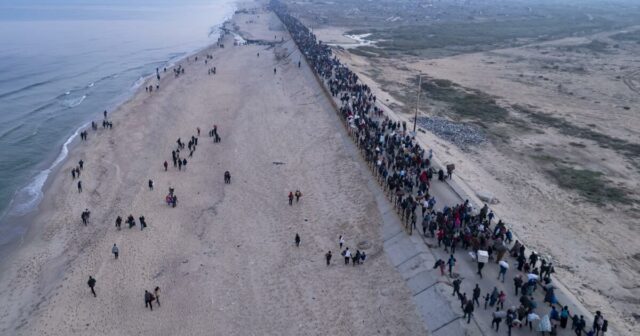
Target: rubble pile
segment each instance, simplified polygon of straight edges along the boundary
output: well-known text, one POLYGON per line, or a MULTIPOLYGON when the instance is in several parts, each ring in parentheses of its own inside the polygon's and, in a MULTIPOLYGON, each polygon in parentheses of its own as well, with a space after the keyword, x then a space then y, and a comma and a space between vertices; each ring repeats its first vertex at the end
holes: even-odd
POLYGON ((434 117, 419 117, 417 123, 420 127, 437 135, 437 136, 454 144, 462 149, 467 149, 472 146, 480 144, 486 141, 485 135, 475 127, 467 124, 454 122, 444 118, 434 117))

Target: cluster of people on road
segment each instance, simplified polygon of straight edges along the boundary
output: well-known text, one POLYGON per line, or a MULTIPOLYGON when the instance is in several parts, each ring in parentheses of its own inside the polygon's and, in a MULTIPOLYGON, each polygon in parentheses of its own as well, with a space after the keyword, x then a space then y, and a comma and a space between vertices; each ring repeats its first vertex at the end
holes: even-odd
MULTIPOLYGON (((472 258, 477 266, 476 276, 482 279, 485 264, 491 262, 498 265, 496 285, 485 297, 485 306, 497 307, 492 316, 492 324, 497 330, 501 321, 505 320, 509 333, 513 327, 536 326, 538 331, 551 333, 567 326, 567 322, 570 318, 576 335, 591 331, 600 336, 607 330, 608 323, 599 311, 589 331, 583 316, 571 315, 567 306, 560 306, 554 291, 556 287, 551 276, 555 271, 552 263, 529 251, 519 241, 513 242, 513 234, 502 221, 494 221, 495 216, 486 205, 477 212, 467 200, 463 204, 445 205, 442 210, 436 211, 436 199, 430 194, 431 184, 435 176, 444 183, 446 177, 451 178, 455 166, 451 165, 444 170, 433 166, 431 150, 425 150, 408 131, 406 123, 391 120, 376 105, 376 97, 368 86, 362 83, 357 75, 335 57, 328 46, 317 39, 315 35, 295 17, 289 14, 285 6, 276 0, 272 0, 270 6, 284 24, 309 64, 319 77, 323 79, 328 90, 340 106, 339 111, 349 132, 378 180, 395 206, 407 229, 412 233, 419 221, 422 226, 422 233, 426 238, 435 240, 450 256, 448 261, 438 260, 434 268, 440 267, 443 277, 445 267, 449 267, 448 275, 453 279, 454 295, 458 293, 464 315, 469 323, 474 310, 474 302, 478 307, 481 290, 477 284, 473 291, 472 299, 467 299, 466 293, 460 292, 460 282, 456 283, 459 274, 452 272, 456 263, 455 253, 464 254, 466 258, 472 258), (508 271, 510 258, 516 259, 518 273, 514 279, 514 300, 507 302, 506 286, 502 284, 505 280, 508 271), (539 287, 544 294, 543 302, 550 304, 551 310, 546 309, 535 301, 534 294, 539 287)), ((354 255, 348 248, 341 252, 346 264, 354 255)), ((331 257, 330 251, 326 255, 328 265, 331 257)))

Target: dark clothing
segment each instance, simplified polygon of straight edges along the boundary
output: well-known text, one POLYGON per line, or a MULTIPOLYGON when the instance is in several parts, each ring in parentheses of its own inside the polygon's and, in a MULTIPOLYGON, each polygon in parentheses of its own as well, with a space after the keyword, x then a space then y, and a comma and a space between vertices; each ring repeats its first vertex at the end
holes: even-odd
POLYGON ((88 286, 90 287, 91 291, 95 298, 97 296, 95 291, 94 289, 96 282, 96 280, 94 278, 90 277, 90 279, 88 281, 88 286))

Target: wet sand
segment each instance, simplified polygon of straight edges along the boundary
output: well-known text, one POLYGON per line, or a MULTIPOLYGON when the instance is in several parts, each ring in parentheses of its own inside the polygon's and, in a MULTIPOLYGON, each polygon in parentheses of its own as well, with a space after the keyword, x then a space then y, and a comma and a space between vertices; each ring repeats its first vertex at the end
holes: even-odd
MULTIPOLYGON (((183 63, 186 74, 175 79, 169 69, 158 92, 146 93, 143 89, 113 113, 114 130, 89 131, 89 141, 78 144, 52 181, 27 240, 5 264, 0 281, 0 334, 36 335, 130 335, 134 334, 183 335, 370 335, 374 334, 409 335, 425 333, 402 279, 381 251, 380 214, 354 158, 343 147, 334 111, 307 67, 297 68, 295 52, 289 60, 276 60, 273 47, 254 45, 233 47, 233 37, 227 36, 224 49, 206 49, 215 58, 205 65, 203 57, 183 63), (198 127, 202 130, 198 146, 184 172, 171 167, 171 153, 179 136, 185 143, 198 127), (345 234, 347 245, 355 249, 358 242, 366 240, 372 244, 366 264, 358 267, 344 266, 337 243, 339 234, 345 234), (117 231, 114 226, 116 215, 125 218, 131 213, 136 219, 143 214, 149 226, 142 232, 138 226, 117 231), (157 286, 161 287, 161 307, 145 310, 143 292, 157 286), (69 172, 81 158, 86 163, 81 176, 84 191, 79 194, 69 172), (171 185, 180 199, 177 208, 167 207, 163 199, 171 185), (287 205, 286 193, 299 188, 304 194, 299 204, 287 205), (223 142, 215 143, 206 135, 215 123, 223 142), (94 299, 86 283, 90 274, 98 280, 94 299), (80 214, 86 207, 92 212, 88 226, 81 225, 80 214), (330 249, 334 255, 332 267, 325 266, 324 255, 330 249), (115 261, 110 248, 115 242, 120 248, 120 258, 115 261), (233 183, 225 186, 222 174, 229 169, 233 183), (297 232, 303 239, 298 249, 292 241, 297 232), (208 67, 217 66, 217 75, 207 75, 208 67), (147 189, 148 178, 155 182, 154 190, 147 189), (169 161, 169 172, 165 172, 161 163, 169 161)), ((284 35, 270 13, 261 12, 244 30, 264 39, 284 35)), ((287 41, 283 46, 292 52, 295 46, 287 41)), ((248 20, 236 18, 236 24, 243 25, 248 20)))

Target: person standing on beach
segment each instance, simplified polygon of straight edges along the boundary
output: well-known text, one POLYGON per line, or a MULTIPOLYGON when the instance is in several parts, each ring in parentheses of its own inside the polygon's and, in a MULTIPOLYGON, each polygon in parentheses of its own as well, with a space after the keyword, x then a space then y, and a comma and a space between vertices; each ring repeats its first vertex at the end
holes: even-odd
POLYGON ((106 120, 107 117, 107 112, 108 111, 104 110, 103 115, 106 120))
POLYGON ((231 176, 229 171, 225 171, 224 176, 224 183, 226 184, 230 184, 231 182, 231 176))
POLYGON ((121 229, 122 218, 119 216, 118 215, 115 221, 115 225, 118 231, 119 230, 121 229))
POLYGON ((75 169, 74 167, 71 172, 72 176, 72 177, 75 181, 76 176, 75 169))
POLYGON ((326 263, 328 267, 330 264, 330 262, 332 257, 332 253, 333 252, 329 251, 325 254, 326 263))
POLYGON ((116 260, 118 259, 119 254, 119 250, 115 243, 114 244, 112 248, 112 253, 113 253, 116 260))
POLYGON ((345 259, 345 265, 348 265, 351 257, 351 252, 347 246, 346 248, 342 253, 342 254, 345 259))
POLYGON ((81 159, 78 163, 80 170, 83 170, 83 167, 84 161, 82 160, 81 159))
POLYGON ((294 197, 293 192, 290 191, 288 195, 288 201, 290 206, 292 206, 293 200, 294 197))
POLYGON ((161 306, 159 298, 160 293, 160 289, 157 285, 157 287, 155 287, 154 292, 155 298, 157 303, 159 307, 161 306))
POLYGON ((77 184, 78 192, 81 193, 82 191, 82 182, 79 180, 77 184))
POLYGON ((296 233, 295 238, 295 243, 298 248, 299 246, 301 241, 300 237, 298 233, 296 233))
POLYGON ((135 221, 134 217, 130 214, 127 219, 127 223, 129 224, 129 228, 130 230, 133 226, 137 225, 135 223, 135 221))
POLYGON ((153 180, 149 179, 148 182, 148 186, 150 190, 153 190, 153 180))
POLYGON ((295 194, 296 202, 297 204, 299 201, 300 197, 302 197, 302 192, 301 194, 300 190, 296 190, 295 194))
POLYGON ((168 165, 167 161, 163 161, 165 162, 163 163, 165 171, 167 171, 168 167, 168 165))
POLYGON ((96 282, 96 280, 91 276, 89 276, 89 279, 87 283, 90 288, 91 291, 95 298, 96 297, 97 297, 96 293, 94 289, 96 282))
POLYGON ((84 209, 86 210, 81 214, 81 218, 85 227, 88 223, 89 217, 90 217, 90 213, 88 209, 84 209))
POLYGON ((151 311, 153 310, 152 306, 153 296, 149 291, 145 290, 144 298, 145 304, 145 308, 149 307, 151 311))
POLYGON ((341 250, 342 248, 342 247, 345 242, 345 241, 342 235, 340 235, 339 238, 339 244, 341 250))

